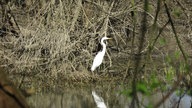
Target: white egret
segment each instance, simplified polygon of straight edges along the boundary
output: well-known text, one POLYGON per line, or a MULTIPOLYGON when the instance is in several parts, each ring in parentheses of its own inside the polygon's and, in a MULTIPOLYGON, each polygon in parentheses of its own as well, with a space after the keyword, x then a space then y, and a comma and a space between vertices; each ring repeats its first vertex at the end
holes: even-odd
POLYGON ((104 40, 112 39, 110 38, 109 38, 105 36, 105 38, 104 36, 101 40, 101 44, 103 47, 102 51, 98 52, 98 53, 95 57, 93 61, 93 63, 91 69, 92 73, 99 65, 101 65, 102 62, 106 51, 106 43, 105 45, 104 40))
POLYGON ((92 95, 97 106, 97 108, 107 108, 107 107, 102 97, 98 96, 95 91, 92 91, 92 95))

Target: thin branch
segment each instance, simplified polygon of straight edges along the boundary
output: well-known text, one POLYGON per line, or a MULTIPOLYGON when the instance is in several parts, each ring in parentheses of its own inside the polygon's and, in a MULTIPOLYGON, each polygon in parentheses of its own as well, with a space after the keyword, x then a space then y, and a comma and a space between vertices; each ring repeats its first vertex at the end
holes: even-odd
POLYGON ((157 36, 152 44, 150 51, 153 50, 153 49, 155 45, 155 44, 160 36, 164 29, 167 25, 169 22, 169 21, 164 25, 163 26, 159 31, 158 35, 157 36))
POLYGON ((187 62, 187 58, 184 51, 182 47, 179 39, 176 32, 175 27, 173 23, 173 21, 170 14, 168 7, 165 1, 164 0, 164 4, 166 12, 170 22, 174 35, 175 38, 178 46, 184 58, 185 62, 187 62))

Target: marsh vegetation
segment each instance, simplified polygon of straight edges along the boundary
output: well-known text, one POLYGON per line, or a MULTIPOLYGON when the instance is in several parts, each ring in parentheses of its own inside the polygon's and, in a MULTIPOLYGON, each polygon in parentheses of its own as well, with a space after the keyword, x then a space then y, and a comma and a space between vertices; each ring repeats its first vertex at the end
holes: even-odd
MULTIPOLYGON (((138 98, 138 93, 149 96, 157 92, 162 92, 166 91, 165 95, 155 103, 153 107, 158 107, 175 91, 179 89, 185 94, 191 95, 192 79, 191 71, 192 43, 192 18, 191 20, 192 2, 189 0, 158 0, 154 1, 146 0, 79 0, 75 1, 71 0, 11 0, 13 1, 2 0, 0 10, 0 48, 1 65, 5 70, 9 77, 15 84, 19 88, 25 89, 27 91, 34 91, 38 93, 45 92, 58 92, 58 88, 82 87, 89 86, 93 84, 99 85, 104 88, 113 88, 122 84, 122 88, 118 93, 127 97, 131 97, 130 107, 137 107, 142 106, 138 98), (93 76, 90 70, 94 57, 100 49, 99 42, 104 35, 114 39, 108 41, 107 46, 107 51, 103 63, 93 76)), ((150 103, 149 105, 145 107, 150 107, 150 103)))

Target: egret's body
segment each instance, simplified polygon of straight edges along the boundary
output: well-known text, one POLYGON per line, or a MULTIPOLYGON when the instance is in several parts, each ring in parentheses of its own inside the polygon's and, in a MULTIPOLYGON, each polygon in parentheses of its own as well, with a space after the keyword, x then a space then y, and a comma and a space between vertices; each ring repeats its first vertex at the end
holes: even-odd
POLYGON ((99 65, 101 65, 102 62, 106 51, 106 43, 105 45, 104 40, 111 39, 107 37, 103 37, 101 40, 101 44, 103 47, 102 51, 98 52, 99 53, 95 56, 92 67, 91 68, 92 73, 99 65))
POLYGON ((97 108, 107 108, 107 107, 102 97, 98 96, 95 91, 92 91, 92 95, 97 106, 97 108))

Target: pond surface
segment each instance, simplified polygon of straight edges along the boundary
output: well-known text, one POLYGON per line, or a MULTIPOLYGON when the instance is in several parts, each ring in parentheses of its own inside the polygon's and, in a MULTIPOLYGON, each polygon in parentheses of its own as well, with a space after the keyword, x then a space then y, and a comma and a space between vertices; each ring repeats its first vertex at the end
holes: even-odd
MULTIPOLYGON (((52 93, 47 92, 43 93, 38 93, 31 96, 27 99, 30 105, 31 106, 35 108, 129 108, 131 102, 131 98, 121 93, 122 89, 123 90, 121 86, 116 87, 112 88, 100 87, 96 87, 90 86, 92 87, 75 87, 62 89, 57 89, 56 92, 52 93)), ((166 103, 162 104, 160 108, 177 108, 178 105, 180 106, 178 108, 190 108, 192 100, 191 96, 187 95, 188 94, 183 94, 179 96, 178 93, 174 92, 165 102, 166 103)), ((144 108, 150 105, 154 105, 156 103, 164 96, 165 96, 165 93, 158 92, 150 96, 145 96, 139 93, 138 95, 141 108, 144 108)))

